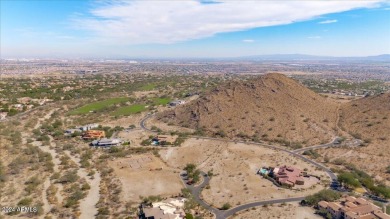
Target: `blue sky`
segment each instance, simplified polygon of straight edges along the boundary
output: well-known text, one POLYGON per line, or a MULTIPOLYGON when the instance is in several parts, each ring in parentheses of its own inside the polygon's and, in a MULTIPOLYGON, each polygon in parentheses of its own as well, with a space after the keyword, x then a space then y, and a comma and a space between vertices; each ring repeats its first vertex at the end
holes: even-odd
POLYGON ((215 4, 207 4, 197 0, 171 1, 158 1, 146 0, 142 1, 104 0, 95 1, 61 0, 1 0, 1 58, 44 57, 66 58, 167 57, 229 57, 270 54, 291 54, 295 53, 317 55, 344 56, 362 56, 384 54, 390 54, 390 1, 334 1, 226 1, 222 0, 215 4))

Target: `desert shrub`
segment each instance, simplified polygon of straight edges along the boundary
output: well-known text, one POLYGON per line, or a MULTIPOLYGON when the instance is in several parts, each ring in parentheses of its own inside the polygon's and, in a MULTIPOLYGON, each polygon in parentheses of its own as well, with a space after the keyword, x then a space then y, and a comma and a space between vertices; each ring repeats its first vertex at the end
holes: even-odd
POLYGON ((142 141, 141 144, 142 146, 146 146, 151 145, 152 141, 150 139, 146 139, 142 141))
POLYGON ((155 196, 151 195, 153 196, 143 197, 142 199, 142 203, 149 205, 154 202, 158 202, 162 200, 161 196, 157 195, 158 196, 155 196))
POLYGON ((231 205, 228 203, 227 203, 223 204, 223 206, 221 208, 221 210, 227 210, 231 208, 231 205))
POLYGON ((57 179, 61 176, 59 172, 57 172, 53 173, 53 175, 49 178, 52 180, 53 180, 57 179))
POLYGON ((217 131, 214 135, 216 136, 225 137, 226 137, 226 133, 222 130, 217 131))
POLYGON ((202 128, 197 128, 193 134, 199 136, 204 136, 205 134, 205 130, 202 128))
POLYGON ((109 208, 107 207, 102 207, 98 209, 98 215, 109 215, 110 213, 109 208))
POLYGON ((336 165, 341 165, 345 163, 345 160, 341 159, 342 158, 338 158, 332 161, 332 163, 336 165))
POLYGON ((183 188, 182 190, 181 188, 181 192, 183 197, 188 199, 188 198, 192 197, 191 190, 187 188, 183 188))
POLYGON ((5 169, 5 165, 4 167, 1 161, 0 162, 0 183, 5 182, 7 178, 7 175, 5 169))
POLYGON ((318 191, 320 192, 308 196, 304 199, 303 203, 310 206, 317 205, 319 201, 325 200, 323 201, 331 202, 336 200, 340 198, 341 196, 338 192, 332 191, 334 190, 325 189, 325 190, 318 191))
POLYGON ((76 171, 68 171, 64 173, 65 174, 56 181, 59 183, 63 183, 63 184, 76 182, 79 178, 79 176, 78 176, 76 171))
POLYGON ((67 199, 64 205, 64 207, 69 208, 74 206, 79 203, 77 202, 82 199, 86 196, 86 194, 82 192, 78 185, 76 185, 72 187, 72 193, 67 199))
POLYGON ((196 165, 191 163, 189 163, 189 165, 188 163, 184 169, 185 170, 189 173, 191 173, 196 169, 196 165))
POLYGON ((325 218, 327 219, 331 219, 333 218, 330 212, 329 212, 325 209, 319 209, 321 210, 317 210, 316 213, 316 214, 320 215, 325 218))
POLYGON ((305 151, 304 150, 303 155, 307 155, 315 159, 321 156, 321 155, 316 152, 317 151, 311 150, 307 150, 309 151, 305 151))
POLYGON ((19 206, 29 206, 32 202, 33 201, 32 198, 28 197, 22 199, 16 204, 19 206))
POLYGON ((338 177, 337 176, 339 182, 348 187, 357 188, 357 187, 361 187, 361 185, 358 179, 355 178, 354 174, 347 172, 343 172, 339 174, 338 177))
POLYGON ((25 190, 28 194, 30 194, 35 191, 35 190, 41 182, 38 177, 39 176, 34 176, 30 178, 25 182, 26 187, 25 190))
POLYGON ((194 219, 193 215, 189 213, 186 213, 185 218, 186 219, 194 219))
POLYGON ((361 139, 362 137, 360 133, 353 133, 351 134, 354 138, 358 139, 361 139))

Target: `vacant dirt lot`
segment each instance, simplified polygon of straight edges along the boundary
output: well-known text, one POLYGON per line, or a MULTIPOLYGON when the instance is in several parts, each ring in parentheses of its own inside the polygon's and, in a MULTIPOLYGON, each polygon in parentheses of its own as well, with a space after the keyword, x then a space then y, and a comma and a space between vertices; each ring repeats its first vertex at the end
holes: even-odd
POLYGON ((132 114, 134 115, 124 117, 117 119, 107 118, 106 121, 101 123, 104 126, 108 126, 112 127, 119 126, 126 128, 127 128, 131 125, 136 125, 134 126, 139 127, 139 122, 145 117, 146 113, 144 112, 145 113, 132 114))
POLYGON ((256 170, 263 166, 268 166, 291 165, 301 169, 308 168, 308 173, 320 176, 324 179, 329 179, 325 173, 316 169, 311 165, 291 156, 286 153, 254 145, 238 144, 212 140, 190 139, 184 143, 182 147, 173 147, 160 151, 162 159, 166 161, 169 166, 176 168, 182 168, 188 163, 196 163, 200 169, 206 172, 212 170, 214 175, 210 181, 210 188, 205 188, 202 194, 205 200, 217 207, 221 206, 225 203, 229 203, 233 206, 259 200, 267 200, 272 199, 302 196, 310 194, 323 188, 321 185, 317 184, 310 188, 295 191, 287 189, 278 188, 269 181, 256 174, 256 170))
POLYGON ((240 213, 236 215, 229 218, 232 219, 256 219, 260 218, 265 219, 275 218, 282 219, 318 219, 323 218, 318 215, 314 214, 315 210, 309 207, 302 207, 297 203, 290 203, 285 205, 281 204, 264 207, 258 207, 253 209, 249 209, 246 211, 238 212, 240 213))
POLYGON ((117 137, 118 137, 125 141, 129 141, 130 142, 130 146, 140 146, 142 141, 143 140, 148 139, 148 136, 153 134, 154 133, 149 133, 137 128, 138 129, 129 130, 125 130, 118 133, 117 137))
POLYGON ((165 123, 156 119, 157 118, 151 118, 146 122, 146 126, 150 128, 150 127, 155 126, 163 130, 168 132, 170 131, 187 132, 191 133, 195 131, 194 129, 187 128, 174 125, 173 125, 169 123, 165 123))
POLYGON ((140 201, 140 196, 146 197, 148 196, 155 195, 168 196, 180 194, 183 185, 180 180, 178 171, 168 167, 151 153, 146 155, 134 155, 130 157, 117 159, 108 162, 113 169, 115 174, 122 183, 123 192, 121 194, 121 198, 123 201, 138 202, 140 201))

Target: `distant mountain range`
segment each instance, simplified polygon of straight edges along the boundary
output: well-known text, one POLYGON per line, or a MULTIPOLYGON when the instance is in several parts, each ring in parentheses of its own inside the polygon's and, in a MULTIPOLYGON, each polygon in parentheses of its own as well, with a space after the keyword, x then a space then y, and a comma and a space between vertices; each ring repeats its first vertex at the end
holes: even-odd
POLYGON ((384 54, 375 56, 353 57, 345 57, 323 56, 307 55, 303 54, 277 54, 273 55, 264 55, 246 56, 231 58, 232 59, 241 60, 262 61, 267 61, 265 60, 274 61, 300 61, 298 60, 307 61, 313 61, 317 60, 319 61, 323 60, 324 61, 328 60, 341 61, 386 61, 390 62, 390 54, 384 54))
POLYGON ((170 62, 179 61, 194 61, 198 62, 219 61, 341 61, 363 61, 386 62, 390 62, 390 54, 385 54, 373 56, 338 57, 334 56, 321 56, 301 54, 275 54, 271 55, 256 55, 250 56, 228 57, 184 57, 176 58, 172 57, 168 58, 164 57, 138 57, 122 56, 107 58, 74 58, 72 59, 55 57, 37 58, 20 58, 0 59, 1 60, 17 60, 21 61, 44 60, 82 60, 105 61, 158 61, 166 61, 170 62))

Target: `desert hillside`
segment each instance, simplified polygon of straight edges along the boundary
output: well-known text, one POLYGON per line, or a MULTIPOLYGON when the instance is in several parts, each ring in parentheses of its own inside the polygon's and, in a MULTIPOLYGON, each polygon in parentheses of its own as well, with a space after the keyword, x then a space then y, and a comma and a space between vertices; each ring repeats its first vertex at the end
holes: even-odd
MULTIPOLYGON (((360 138, 365 142, 364 146, 354 149, 350 157, 345 157, 348 161, 353 163, 363 169, 378 173, 385 174, 386 168, 389 164, 388 159, 390 156, 390 151, 389 147, 390 143, 390 92, 376 96, 364 98, 347 103, 342 105, 340 116, 340 127, 348 132, 356 138, 360 138)), ((345 151, 340 153, 345 154, 345 151)))
POLYGON ((390 132, 390 93, 386 93, 380 95, 361 99, 350 102, 342 105, 341 109, 340 120, 340 125, 343 129, 348 131, 352 135, 357 138, 365 139, 367 143, 381 143, 388 140, 388 136, 390 132))
POLYGON ((215 89, 210 91, 200 98, 187 104, 178 107, 158 115, 158 119, 170 123, 203 131, 210 135, 233 137, 248 137, 254 139, 259 139, 286 142, 292 142, 296 144, 310 145, 328 141, 335 135, 335 125, 337 118, 337 104, 323 97, 308 89, 296 81, 281 74, 272 73, 262 76, 251 81, 241 82, 230 82, 215 89))

